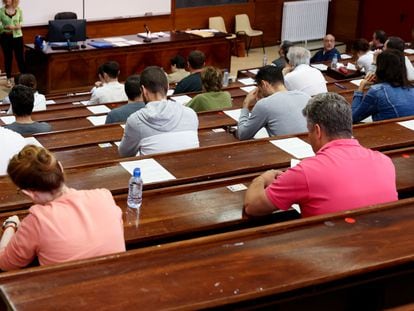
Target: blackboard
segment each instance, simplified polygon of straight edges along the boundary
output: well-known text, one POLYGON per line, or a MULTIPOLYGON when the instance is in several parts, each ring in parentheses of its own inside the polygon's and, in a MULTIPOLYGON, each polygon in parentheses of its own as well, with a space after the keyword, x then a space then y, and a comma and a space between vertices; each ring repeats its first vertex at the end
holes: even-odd
POLYGON ((199 6, 211 6, 218 5, 233 4, 246 3, 249 1, 247 0, 176 0, 176 8, 201 7, 199 6))

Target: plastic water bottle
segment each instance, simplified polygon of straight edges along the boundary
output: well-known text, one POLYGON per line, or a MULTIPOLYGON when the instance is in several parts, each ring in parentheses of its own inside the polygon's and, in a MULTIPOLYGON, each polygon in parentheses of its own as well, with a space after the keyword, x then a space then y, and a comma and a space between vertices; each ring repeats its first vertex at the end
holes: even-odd
POLYGON ((263 67, 266 66, 268 61, 267 56, 268 55, 264 54, 263 59, 263 67))
POLYGON ((127 202, 128 207, 135 209, 139 209, 141 207, 142 201, 142 195, 143 183, 142 181, 140 168, 135 168, 133 172, 133 176, 130 178, 129 182, 129 186, 127 202))
POLYGON ((227 69, 225 69, 223 75, 223 87, 227 87, 229 83, 229 73, 227 69))
POLYGON ((337 67, 338 59, 337 54, 334 54, 334 56, 331 62, 331 69, 336 69, 337 67))

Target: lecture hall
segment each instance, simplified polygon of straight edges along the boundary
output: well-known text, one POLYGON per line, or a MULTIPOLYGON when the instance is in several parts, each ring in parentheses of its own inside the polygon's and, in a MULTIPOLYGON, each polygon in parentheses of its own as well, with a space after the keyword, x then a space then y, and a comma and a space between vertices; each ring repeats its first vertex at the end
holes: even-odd
POLYGON ((2 0, 0 14, 0 310, 205 310, 414 310, 414 47, 414 1, 398 0, 384 3, 372 0, 120 0, 108 3, 96 0, 2 0))

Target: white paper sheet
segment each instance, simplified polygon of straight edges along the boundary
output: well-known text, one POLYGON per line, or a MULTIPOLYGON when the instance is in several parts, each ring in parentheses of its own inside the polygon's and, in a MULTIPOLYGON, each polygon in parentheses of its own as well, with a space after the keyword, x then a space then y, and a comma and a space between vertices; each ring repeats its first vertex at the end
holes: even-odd
POLYGON ((120 124, 120 125, 124 130, 126 125, 125 124, 120 124))
POLYGON ((225 129, 221 128, 216 128, 211 130, 215 133, 225 132, 225 129))
POLYGON ((192 98, 190 96, 186 95, 181 95, 177 96, 173 96, 169 98, 177 102, 182 104, 183 105, 187 104, 192 98))
POLYGON ((355 80, 351 80, 350 82, 355 85, 359 87, 360 84, 363 79, 357 79, 355 80))
POLYGON ((57 103, 53 100, 46 100, 46 105, 56 104, 57 103))
POLYGON ((104 125, 106 120, 106 115, 102 115, 104 116, 90 116, 86 118, 95 126, 100 125, 104 125))
POLYGON ((2 116, 4 117, 0 117, 1 120, 6 124, 10 124, 14 122, 15 122, 15 116, 2 116))
POLYGON ((168 89, 167 94, 167 96, 169 96, 173 95, 174 91, 174 89, 168 89))
POLYGON ((134 169, 138 166, 141 170, 141 175, 144 184, 152 183, 170 180, 176 179, 175 177, 156 161, 151 158, 149 159, 145 159, 141 160, 124 162, 120 162, 121 166, 125 169, 132 175, 134 169))
POLYGON ((74 93, 76 96, 87 95, 92 93, 88 91, 86 92, 80 92, 74 93))
POLYGON ((324 64, 312 64, 311 66, 321 71, 326 71, 328 68, 328 66, 324 64))
POLYGON ((87 100, 85 101, 80 101, 80 103, 84 105, 88 105, 89 103, 89 101, 87 100))
POLYGON ((355 65, 349 62, 347 65, 347 69, 352 70, 357 70, 357 69, 355 65))
POLYGON ((129 41, 125 41, 130 45, 135 45, 142 44, 144 43, 136 40, 127 40, 129 41))
MULTIPOLYGON (((240 117, 241 109, 234 109, 232 110, 224 110, 223 113, 237 121, 238 121, 240 117)), ((269 137, 269 136, 266 129, 265 128, 261 128, 255 135, 253 138, 256 139, 269 137)), ((237 128, 236 126, 235 128, 237 128)))
POLYGON ((119 146, 121 142, 122 141, 115 141, 114 144, 119 147, 119 146))
POLYGON ((398 122, 396 123, 411 130, 414 130, 414 120, 409 120, 407 121, 398 122))
POLYGON ((110 37, 108 38, 104 38, 104 40, 112 43, 119 42, 123 42, 128 41, 124 38, 120 37, 110 37))
POLYGON ((300 163, 300 160, 296 159, 293 159, 292 157, 290 165, 291 168, 296 166, 296 165, 300 163))
POLYGON ((260 69, 252 69, 247 71, 249 71, 249 72, 255 75, 257 75, 257 74, 259 70, 260 69))
POLYGON ((408 54, 414 54, 414 49, 412 49, 408 48, 410 49, 405 49, 404 52, 408 54))
POLYGON ((108 148, 112 147, 112 144, 110 143, 101 143, 97 145, 101 148, 108 148))
POLYGON ((27 137, 25 138, 26 144, 30 144, 35 145, 39 147, 43 147, 43 145, 34 137, 27 137))
POLYGON ((107 113, 111 111, 106 105, 98 105, 96 106, 89 106, 86 108, 92 112, 92 113, 96 114, 107 113))
POLYGON ((304 159, 302 158, 310 157, 315 155, 312 149, 311 145, 300 139, 296 137, 292 137, 294 138, 281 139, 277 140, 272 140, 269 142, 281 149, 299 159, 304 159))
POLYGON ((353 57, 351 55, 347 54, 343 53, 345 54, 341 54, 341 59, 343 60, 350 59, 353 57))
POLYGON ((239 88, 247 93, 251 92, 252 90, 256 89, 256 86, 244 86, 246 87, 241 87, 239 88))
POLYGON ((255 80, 251 78, 245 78, 241 79, 238 79, 239 82, 245 85, 251 85, 255 84, 255 80))
POLYGON ((113 45, 119 47, 123 47, 131 45, 127 42, 129 41, 124 41, 122 42, 114 42, 113 45))

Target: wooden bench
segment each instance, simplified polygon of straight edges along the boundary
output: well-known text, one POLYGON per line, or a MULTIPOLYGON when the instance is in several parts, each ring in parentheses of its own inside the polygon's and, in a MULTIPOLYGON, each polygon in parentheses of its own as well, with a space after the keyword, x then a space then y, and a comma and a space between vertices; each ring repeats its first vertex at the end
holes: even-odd
POLYGON ((414 257, 414 199, 351 211, 232 232, 135 250, 124 253, 46 267, 29 268, 18 272, 0 274, 1 294, 5 307, 21 310, 49 310, 64 309, 69 306, 78 310, 104 309, 128 309, 185 310, 222 308, 235 309, 276 308, 280 310, 351 310, 377 306, 381 309, 413 303, 414 257))

